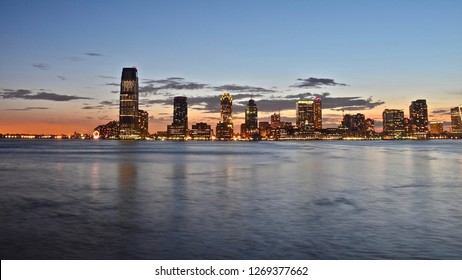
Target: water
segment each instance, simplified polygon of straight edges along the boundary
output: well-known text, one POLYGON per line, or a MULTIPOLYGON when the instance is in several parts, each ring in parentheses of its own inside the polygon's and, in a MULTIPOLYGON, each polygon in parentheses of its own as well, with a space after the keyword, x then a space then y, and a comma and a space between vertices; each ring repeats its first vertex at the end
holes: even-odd
POLYGON ((398 141, 218 142, 195 142, 31 140, 0 140, 0 259, 462 259, 462 141, 398 141))

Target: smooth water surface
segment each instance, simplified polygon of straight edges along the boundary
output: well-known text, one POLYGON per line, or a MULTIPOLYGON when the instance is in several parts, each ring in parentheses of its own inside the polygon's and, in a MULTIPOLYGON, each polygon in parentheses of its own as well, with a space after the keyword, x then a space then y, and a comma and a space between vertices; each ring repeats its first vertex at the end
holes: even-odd
POLYGON ((462 259, 462 141, 373 141, 237 142, 81 141, 65 140, 0 140, 0 259, 462 259))

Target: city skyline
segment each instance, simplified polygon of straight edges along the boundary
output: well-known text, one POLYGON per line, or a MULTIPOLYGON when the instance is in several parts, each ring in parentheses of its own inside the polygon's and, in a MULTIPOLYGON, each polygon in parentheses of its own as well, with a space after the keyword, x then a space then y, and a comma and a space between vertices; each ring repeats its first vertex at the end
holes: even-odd
POLYGON ((271 115, 280 110, 282 119, 295 123, 296 100, 321 97, 323 104, 323 127, 337 127, 342 121, 342 115, 361 113, 374 120, 376 129, 380 131, 384 109, 400 109, 406 112, 411 100, 427 99, 429 122, 441 121, 449 129, 452 109, 462 103, 462 64, 460 29, 462 22, 458 14, 462 7, 460 1, 429 1, 418 4, 398 2, 377 3, 371 2, 349 4, 336 1, 318 3, 309 1, 286 3, 271 1, 221 3, 205 1, 199 3, 179 2, 172 3, 142 2, 132 6, 117 1, 109 6, 103 3, 66 3, 46 1, 38 3, 6 3, 0 12, 5 43, 0 46, 2 66, 0 70, 0 133, 91 133, 96 126, 119 118, 120 68, 134 66, 139 69, 139 106, 149 114, 149 132, 163 131, 172 121, 171 105, 173 96, 183 95, 188 98, 190 124, 202 122, 214 124, 219 121, 219 96, 224 92, 230 92, 233 98, 233 122, 235 132, 245 120, 245 107, 251 96, 258 105, 258 121, 269 121, 271 115), (124 18, 132 16, 131 24, 126 24, 124 18))

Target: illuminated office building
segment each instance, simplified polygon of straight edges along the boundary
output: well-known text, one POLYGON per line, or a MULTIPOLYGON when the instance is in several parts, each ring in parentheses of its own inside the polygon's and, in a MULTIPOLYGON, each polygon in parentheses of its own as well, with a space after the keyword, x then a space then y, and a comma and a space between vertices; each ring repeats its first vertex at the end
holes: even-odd
POLYGON ((149 136, 148 127, 149 129, 149 117, 148 112, 143 110, 139 110, 139 123, 140 135, 143 139, 144 138, 149 136))
POLYGON ((112 121, 104 125, 100 125, 94 129, 95 133, 97 130, 98 138, 101 139, 112 139, 117 137, 118 135, 119 137, 119 122, 115 121, 112 121))
POLYGON ((206 123, 202 122, 198 123, 194 124, 196 125, 192 125, 192 128, 190 133, 191 139, 196 140, 211 140, 212 138, 212 131, 211 126, 206 123))
POLYGON ((438 135, 443 134, 444 131, 443 122, 430 122, 430 133, 434 135, 438 135))
POLYGON ((452 108, 451 109, 451 124, 452 132, 455 133, 462 133, 462 105, 460 105, 460 106, 452 108))
POLYGON ((409 107, 409 117, 410 121, 411 129, 414 134, 424 134, 428 133, 428 111, 427 107, 426 100, 422 99, 418 99, 420 100, 412 101, 410 106, 409 107))
POLYGON ((343 126, 350 131, 359 132, 365 132, 366 130, 366 122, 365 115, 363 114, 357 113, 359 114, 353 115, 348 114, 344 115, 342 123, 343 126))
POLYGON ((137 69, 133 67, 131 68, 123 68, 121 80, 120 91, 119 125, 119 137, 122 139, 135 139, 140 137, 139 122, 139 118, 138 101, 139 103, 138 84, 137 69))
POLYGON ((245 114, 245 133, 247 137, 251 137, 253 135, 258 134, 258 112, 256 104, 254 100, 250 99, 246 107, 245 114))
POLYGON ((168 138, 176 140, 181 140, 185 138, 187 133, 188 125, 188 106, 187 97, 182 96, 174 97, 173 112, 173 120, 172 125, 168 125, 167 132, 168 138))
POLYGON ((300 132, 304 133, 309 132, 313 132, 316 130, 322 129, 322 106, 320 97, 313 100, 298 100, 296 104, 297 105, 296 110, 296 124, 298 127, 300 132))
POLYGON ((280 113, 273 113, 275 114, 271 115, 271 128, 277 128, 281 127, 281 122, 280 113))
POLYGON ((188 126, 188 106, 187 97, 182 96, 178 96, 174 98, 174 104, 173 121, 172 125, 179 125, 184 126, 187 130, 188 126))
POLYGON ((375 132, 375 128, 374 126, 375 124, 373 119, 367 118, 365 122, 366 132, 370 134, 373 134, 375 132))
POLYGON ((403 134, 405 130, 405 123, 404 112, 403 110, 393 109, 385 109, 383 112, 383 131, 385 135, 392 136, 394 137, 403 135, 403 134))
POLYGON ((217 125, 216 130, 216 138, 219 140, 228 140, 232 139, 233 135, 232 109, 232 96, 228 93, 223 93, 220 99, 220 121, 217 125))

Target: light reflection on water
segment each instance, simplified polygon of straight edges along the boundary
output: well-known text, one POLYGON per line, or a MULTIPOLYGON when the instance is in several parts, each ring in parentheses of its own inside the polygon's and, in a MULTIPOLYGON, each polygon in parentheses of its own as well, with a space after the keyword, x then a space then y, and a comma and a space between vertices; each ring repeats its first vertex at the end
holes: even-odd
POLYGON ((1 140, 0 145, 0 224, 1 259, 421 259, 462 259, 462 185, 461 141, 367 142, 259 142, 255 143, 191 142, 59 141, 1 140))

